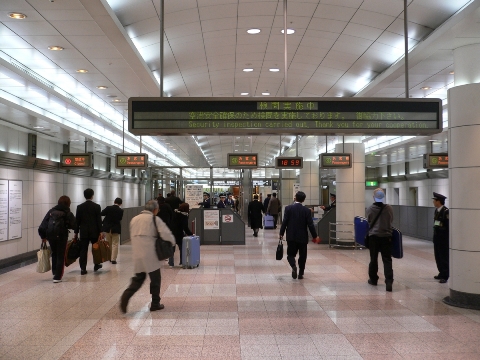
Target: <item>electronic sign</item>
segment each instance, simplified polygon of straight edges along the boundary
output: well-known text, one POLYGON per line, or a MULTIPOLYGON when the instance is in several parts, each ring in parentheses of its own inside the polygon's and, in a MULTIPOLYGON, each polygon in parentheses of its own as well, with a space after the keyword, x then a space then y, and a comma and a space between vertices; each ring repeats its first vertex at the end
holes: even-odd
POLYGON ((352 168, 352 158, 350 153, 325 153, 320 155, 320 168, 352 168))
POLYGON ((60 166, 63 168, 93 168, 93 154, 89 153, 71 153, 65 154, 61 153, 60 156, 60 166))
POLYGON ((148 155, 144 153, 121 153, 116 155, 116 168, 121 169, 148 168, 148 155))
POLYGON ((275 168, 278 169, 302 169, 303 167, 303 157, 278 157, 276 158, 275 159, 275 168))
POLYGON ((427 169, 442 168, 448 168, 448 153, 432 153, 428 154, 424 154, 423 157, 423 168, 427 169))
POLYGON ((365 185, 367 186, 365 187, 378 187, 378 181, 366 181, 365 185))
POLYGON ((139 135, 187 134, 191 135, 204 134, 295 134, 299 135, 338 134, 427 135, 442 132, 442 103, 441 99, 419 98, 293 98, 189 98, 164 97, 160 98, 129 98, 129 130, 132 134, 139 135))
POLYGON ((257 168, 258 166, 258 154, 256 153, 245 153, 241 154, 227 154, 228 156, 227 167, 235 169, 235 168, 239 169, 248 168, 257 168))

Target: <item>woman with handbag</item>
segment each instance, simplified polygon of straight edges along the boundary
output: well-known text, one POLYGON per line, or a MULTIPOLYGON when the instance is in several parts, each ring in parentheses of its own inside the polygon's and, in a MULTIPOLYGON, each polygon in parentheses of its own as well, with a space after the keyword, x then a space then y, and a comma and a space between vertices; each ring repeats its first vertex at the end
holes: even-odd
MULTIPOLYGON (((172 220, 171 226, 172 232, 175 238, 176 244, 178 245, 180 253, 180 265, 182 265, 182 255, 183 237, 188 235, 189 236, 193 235, 192 231, 189 228, 188 220, 189 212, 189 203, 183 203, 179 205, 179 208, 174 210, 174 214, 172 220)), ((174 255, 169 260, 169 266, 172 267, 174 266, 174 255)))
POLYGON ((74 229, 76 225, 75 217, 70 210, 71 201, 69 197, 64 195, 59 198, 57 205, 48 211, 38 229, 38 232, 44 244, 48 240, 51 249, 52 263, 53 283, 61 283, 64 272, 66 245, 68 240, 69 229, 74 229))
POLYGON ((134 270, 135 275, 132 277, 130 286, 124 292, 121 298, 120 308, 123 313, 127 313, 127 306, 130 298, 139 290, 146 278, 147 272, 150 278, 150 292, 152 296, 150 311, 154 311, 163 309, 164 305, 160 303, 160 295, 161 277, 160 268, 162 263, 157 256, 156 247, 156 242, 159 234, 164 241, 169 241, 173 247, 175 243, 173 235, 167 226, 157 215, 159 207, 157 200, 149 200, 145 206, 145 210, 131 220, 130 225, 130 237, 131 241, 134 270))

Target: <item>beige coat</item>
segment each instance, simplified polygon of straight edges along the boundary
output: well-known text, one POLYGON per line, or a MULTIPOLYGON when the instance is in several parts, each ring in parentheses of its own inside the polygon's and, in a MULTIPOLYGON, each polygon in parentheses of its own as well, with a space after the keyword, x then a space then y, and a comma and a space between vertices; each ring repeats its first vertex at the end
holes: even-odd
POLYGON ((175 241, 174 237, 166 225, 158 216, 154 216, 153 213, 147 210, 143 210, 141 213, 133 218, 130 223, 130 233, 132 248, 134 267, 134 273, 139 273, 143 272, 148 273, 160 268, 163 262, 159 261, 155 251, 156 231, 154 227, 152 218, 155 218, 157 229, 163 240, 168 241, 174 246, 175 245, 175 241))

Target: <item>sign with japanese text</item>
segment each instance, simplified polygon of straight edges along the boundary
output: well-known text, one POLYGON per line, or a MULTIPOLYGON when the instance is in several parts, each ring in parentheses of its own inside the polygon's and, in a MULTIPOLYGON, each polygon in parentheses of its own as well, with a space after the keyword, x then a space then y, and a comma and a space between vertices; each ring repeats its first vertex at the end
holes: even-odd
POLYGON ((63 168, 93 168, 93 154, 89 153, 73 153, 65 154, 61 153, 60 156, 60 166, 63 168))
POLYGON ((228 168, 241 168, 239 169, 248 168, 257 168, 258 166, 258 154, 256 153, 245 153, 241 154, 227 154, 228 158, 227 165, 228 168))
POLYGON ((448 153, 432 153, 428 154, 424 154, 423 157, 423 168, 427 169, 440 168, 448 168, 448 153))
POLYGON ((320 155, 320 168, 352 168, 352 158, 350 153, 324 153, 320 155))
POLYGON ((116 168, 121 169, 127 169, 144 168, 148 167, 148 154, 142 153, 122 153, 120 154, 116 154, 116 168))

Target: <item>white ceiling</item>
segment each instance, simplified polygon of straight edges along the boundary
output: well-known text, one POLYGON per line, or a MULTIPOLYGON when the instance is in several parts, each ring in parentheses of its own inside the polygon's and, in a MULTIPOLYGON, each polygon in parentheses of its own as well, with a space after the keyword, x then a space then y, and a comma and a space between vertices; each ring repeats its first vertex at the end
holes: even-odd
MULTIPOLYGON (((122 148, 114 136, 119 136, 129 97, 159 96, 160 62, 160 0, 0 0, 0 104, 0 117, 8 123, 16 123, 28 129, 41 123, 52 129, 49 134, 61 142, 71 139, 95 138, 98 151, 109 154, 117 152, 122 148), (65 108, 89 118, 85 126, 74 126, 75 116, 64 122, 69 115, 65 108), (13 11, 28 15, 23 21, 7 17, 13 11), (63 46, 63 51, 49 51, 51 45, 63 46), (86 69, 89 73, 78 73, 77 69, 86 69), (34 72, 26 75, 24 66, 34 72), (12 116, 11 106, 17 110, 12 116), (84 103, 80 107, 76 99, 84 103)), ((164 89, 166 96, 205 97, 237 97, 244 91, 255 97, 268 90, 272 96, 284 96, 284 63, 283 0, 165 0, 165 26, 164 89), (262 31, 256 35, 246 34, 251 27, 262 31), (252 72, 242 72, 247 66, 252 72), (270 72, 275 66, 280 72, 270 72)), ((403 60, 403 0, 288 0, 288 27, 296 31, 288 37, 288 96, 336 97, 341 96, 405 97, 405 87, 403 60)), ((480 0, 408 0, 410 63, 410 96, 415 97, 435 97, 446 99, 446 90, 454 83, 452 50, 457 46, 477 42, 480 35, 479 23, 475 17, 480 7, 480 0), (431 90, 420 90, 428 85, 431 90)), ((226 166, 226 153, 240 150, 259 153, 260 163, 264 164, 279 152, 281 140, 283 151, 294 144, 295 134, 281 136, 236 137, 232 136, 169 136, 144 139, 144 145, 162 161, 199 167, 226 166)), ((317 136, 315 142, 318 149, 325 147, 324 137, 317 136)), ((140 140, 130 135, 131 146, 138 146, 140 140)), ((385 164, 385 159, 376 157, 372 162, 377 165, 385 164)), ((397 150, 391 146, 384 152, 393 154, 397 150)), ((414 141, 429 144, 426 137, 414 141)))

